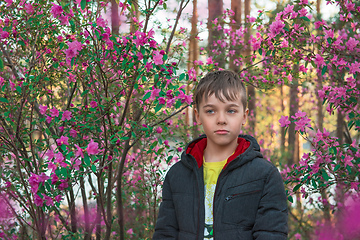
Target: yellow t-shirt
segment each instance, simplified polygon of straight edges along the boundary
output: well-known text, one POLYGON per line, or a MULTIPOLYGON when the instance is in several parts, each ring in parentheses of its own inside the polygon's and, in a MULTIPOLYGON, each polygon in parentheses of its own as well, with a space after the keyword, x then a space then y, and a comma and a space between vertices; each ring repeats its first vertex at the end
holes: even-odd
POLYGON ((212 240, 213 239, 212 234, 213 236, 213 202, 214 194, 218 177, 220 173, 227 161, 227 159, 224 160, 219 162, 205 162, 205 158, 204 160, 203 165, 204 172, 205 196, 205 222, 204 235, 204 239, 208 239, 212 240))

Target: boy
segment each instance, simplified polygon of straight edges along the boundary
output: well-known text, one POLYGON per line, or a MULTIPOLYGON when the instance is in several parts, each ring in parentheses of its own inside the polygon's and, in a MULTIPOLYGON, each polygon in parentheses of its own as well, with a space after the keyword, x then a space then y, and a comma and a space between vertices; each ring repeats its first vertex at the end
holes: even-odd
POLYGON ((277 168, 262 157, 259 146, 255 139, 248 135, 239 135, 241 128, 245 123, 248 115, 246 90, 242 82, 234 72, 228 71, 218 71, 209 73, 201 79, 194 93, 196 123, 203 126, 205 134, 189 143, 183 153, 179 162, 172 166, 166 176, 163 186, 163 200, 161 204, 153 238, 154 240, 161 239, 200 240, 206 239, 227 240, 249 240, 253 239, 262 240, 278 240, 287 239, 287 202, 283 182, 277 168))

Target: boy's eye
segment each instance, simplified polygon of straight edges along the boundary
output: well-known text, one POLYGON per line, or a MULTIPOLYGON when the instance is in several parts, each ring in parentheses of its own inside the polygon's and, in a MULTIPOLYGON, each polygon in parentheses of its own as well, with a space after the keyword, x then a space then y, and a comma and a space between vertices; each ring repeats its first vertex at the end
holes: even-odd
POLYGON ((236 113, 236 110, 230 109, 232 110, 228 110, 229 113, 236 113))
POLYGON ((211 114, 215 112, 212 110, 206 110, 205 112, 209 114, 211 114))

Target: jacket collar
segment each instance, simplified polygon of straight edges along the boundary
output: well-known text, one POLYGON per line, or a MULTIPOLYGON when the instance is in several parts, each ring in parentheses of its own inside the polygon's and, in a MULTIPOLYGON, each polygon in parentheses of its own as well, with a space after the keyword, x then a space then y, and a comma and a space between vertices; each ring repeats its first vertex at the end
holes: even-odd
MULTIPOLYGON (((190 142, 186 148, 186 154, 189 154, 193 156, 196 161, 197 165, 200 169, 203 163, 203 153, 207 145, 207 140, 206 135, 203 135, 198 138, 191 142, 190 142)), ((234 160, 237 157, 243 153, 248 149, 250 145, 250 141, 244 138, 240 135, 239 134, 238 141, 238 145, 234 153, 227 159, 227 163, 224 165, 224 169, 226 168, 228 164, 234 160)))

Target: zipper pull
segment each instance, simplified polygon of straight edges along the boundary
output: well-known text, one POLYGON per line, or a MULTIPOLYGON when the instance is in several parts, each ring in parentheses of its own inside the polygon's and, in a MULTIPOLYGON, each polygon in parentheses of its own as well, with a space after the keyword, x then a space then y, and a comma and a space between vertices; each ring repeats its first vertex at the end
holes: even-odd
POLYGON ((225 201, 228 201, 232 199, 232 195, 231 195, 227 197, 226 196, 225 201))

